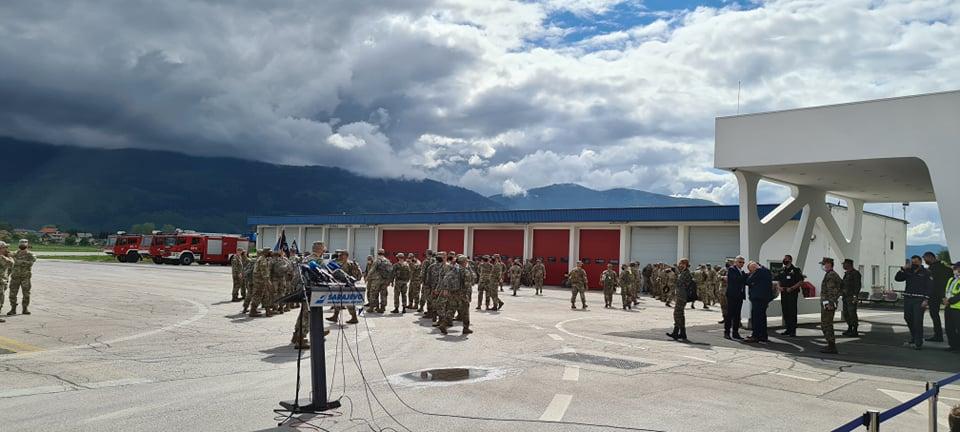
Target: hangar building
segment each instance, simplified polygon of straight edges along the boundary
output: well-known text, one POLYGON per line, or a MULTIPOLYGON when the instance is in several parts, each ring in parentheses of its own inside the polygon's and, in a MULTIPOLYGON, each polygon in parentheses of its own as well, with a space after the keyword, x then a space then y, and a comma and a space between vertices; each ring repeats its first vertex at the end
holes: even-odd
MULTIPOLYGON (((694 265, 703 263, 718 264, 740 253, 740 206, 719 206, 527 210, 380 214, 342 214, 303 216, 251 216, 247 223, 256 227, 258 247, 273 247, 281 232, 306 250, 313 241, 326 241, 328 249, 346 249, 360 265, 379 248, 385 249, 391 257, 398 252, 414 252, 422 259, 425 249, 454 251, 471 256, 496 253, 508 257, 542 258, 547 269, 546 284, 556 286, 578 258, 584 261, 591 288, 599 288, 599 277, 606 264, 637 261, 643 264, 659 262, 674 263, 681 257, 688 257, 694 265)), ((864 275, 864 287, 896 288, 893 275, 905 256, 906 222, 900 219, 864 212, 861 225, 862 239, 859 266, 864 275)), ((764 242, 759 260, 775 269, 784 254, 791 250, 800 217, 799 213, 764 242)), ((812 231, 807 263, 815 263, 823 256, 839 256, 822 227, 818 224, 812 231)), ((810 280, 818 282, 823 273, 813 264, 804 269, 810 280)), ((831 205, 830 210, 839 221, 848 220, 845 207, 831 205)), ((776 205, 761 205, 756 207, 759 219, 774 210, 776 205)))

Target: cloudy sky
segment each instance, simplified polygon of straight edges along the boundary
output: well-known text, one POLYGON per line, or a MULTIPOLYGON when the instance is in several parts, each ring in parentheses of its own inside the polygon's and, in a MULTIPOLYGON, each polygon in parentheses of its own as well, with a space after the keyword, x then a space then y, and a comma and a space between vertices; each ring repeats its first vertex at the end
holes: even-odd
MULTIPOLYGON (((864 0, 731 1, 508 0, 214 0, 115 1, 5 0, 0 7, 0 135, 90 147, 167 149, 198 155, 226 155, 285 164, 338 165, 369 176, 432 178, 487 194, 516 194, 551 183, 573 182, 596 188, 627 187, 735 204, 736 188, 731 175, 712 169, 714 116, 737 113, 738 82, 742 82, 740 112, 754 112, 960 88, 960 2, 941 0, 868 1, 864 0)), ((911 205, 911 243, 943 241, 935 204, 911 205)), ((772 202, 782 197, 780 189, 767 188, 762 200, 772 202)), ((899 206, 879 205, 871 209, 900 215, 899 206)))

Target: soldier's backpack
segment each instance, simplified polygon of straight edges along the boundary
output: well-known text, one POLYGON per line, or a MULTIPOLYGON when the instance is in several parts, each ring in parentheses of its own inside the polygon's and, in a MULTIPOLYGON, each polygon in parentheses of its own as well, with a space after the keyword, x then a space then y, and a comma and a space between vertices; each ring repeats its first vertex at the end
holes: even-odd
POLYGON ((692 302, 698 300, 697 283, 692 279, 686 289, 687 298, 687 302, 692 302))
POLYGON ((393 264, 389 260, 385 259, 377 259, 376 262, 375 270, 380 277, 384 280, 388 280, 392 278, 393 268, 393 264))

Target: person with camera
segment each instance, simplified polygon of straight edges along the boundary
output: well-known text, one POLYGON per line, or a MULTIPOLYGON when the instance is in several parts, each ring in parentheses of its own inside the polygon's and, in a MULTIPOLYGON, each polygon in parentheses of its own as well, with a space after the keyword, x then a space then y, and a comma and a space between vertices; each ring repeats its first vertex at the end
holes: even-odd
POLYGON ((902 267, 895 276, 895 280, 899 282, 905 282, 904 301, 904 319, 908 326, 911 336, 910 340, 905 342, 904 346, 911 346, 919 351, 924 343, 923 328, 924 313, 929 306, 929 301, 931 293, 932 277, 928 269, 923 266, 921 256, 915 255, 910 258, 910 264, 902 267))

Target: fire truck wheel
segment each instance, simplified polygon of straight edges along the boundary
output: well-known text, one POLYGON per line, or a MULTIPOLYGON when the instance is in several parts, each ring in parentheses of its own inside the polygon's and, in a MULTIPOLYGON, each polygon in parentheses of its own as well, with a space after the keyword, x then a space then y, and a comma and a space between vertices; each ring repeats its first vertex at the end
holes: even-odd
POLYGON ((124 260, 128 263, 135 263, 139 262, 141 258, 137 252, 131 252, 126 255, 126 260, 124 260))
POLYGON ((117 255, 116 257, 117 261, 122 263, 126 262, 126 259, 124 255, 117 255))
POLYGON ((163 259, 159 257, 152 257, 153 264, 154 263, 158 265, 163 264, 163 259))
POLYGON ((181 265, 189 265, 193 263, 194 261, 194 257, 192 254, 186 253, 187 254, 182 254, 179 261, 181 265))

